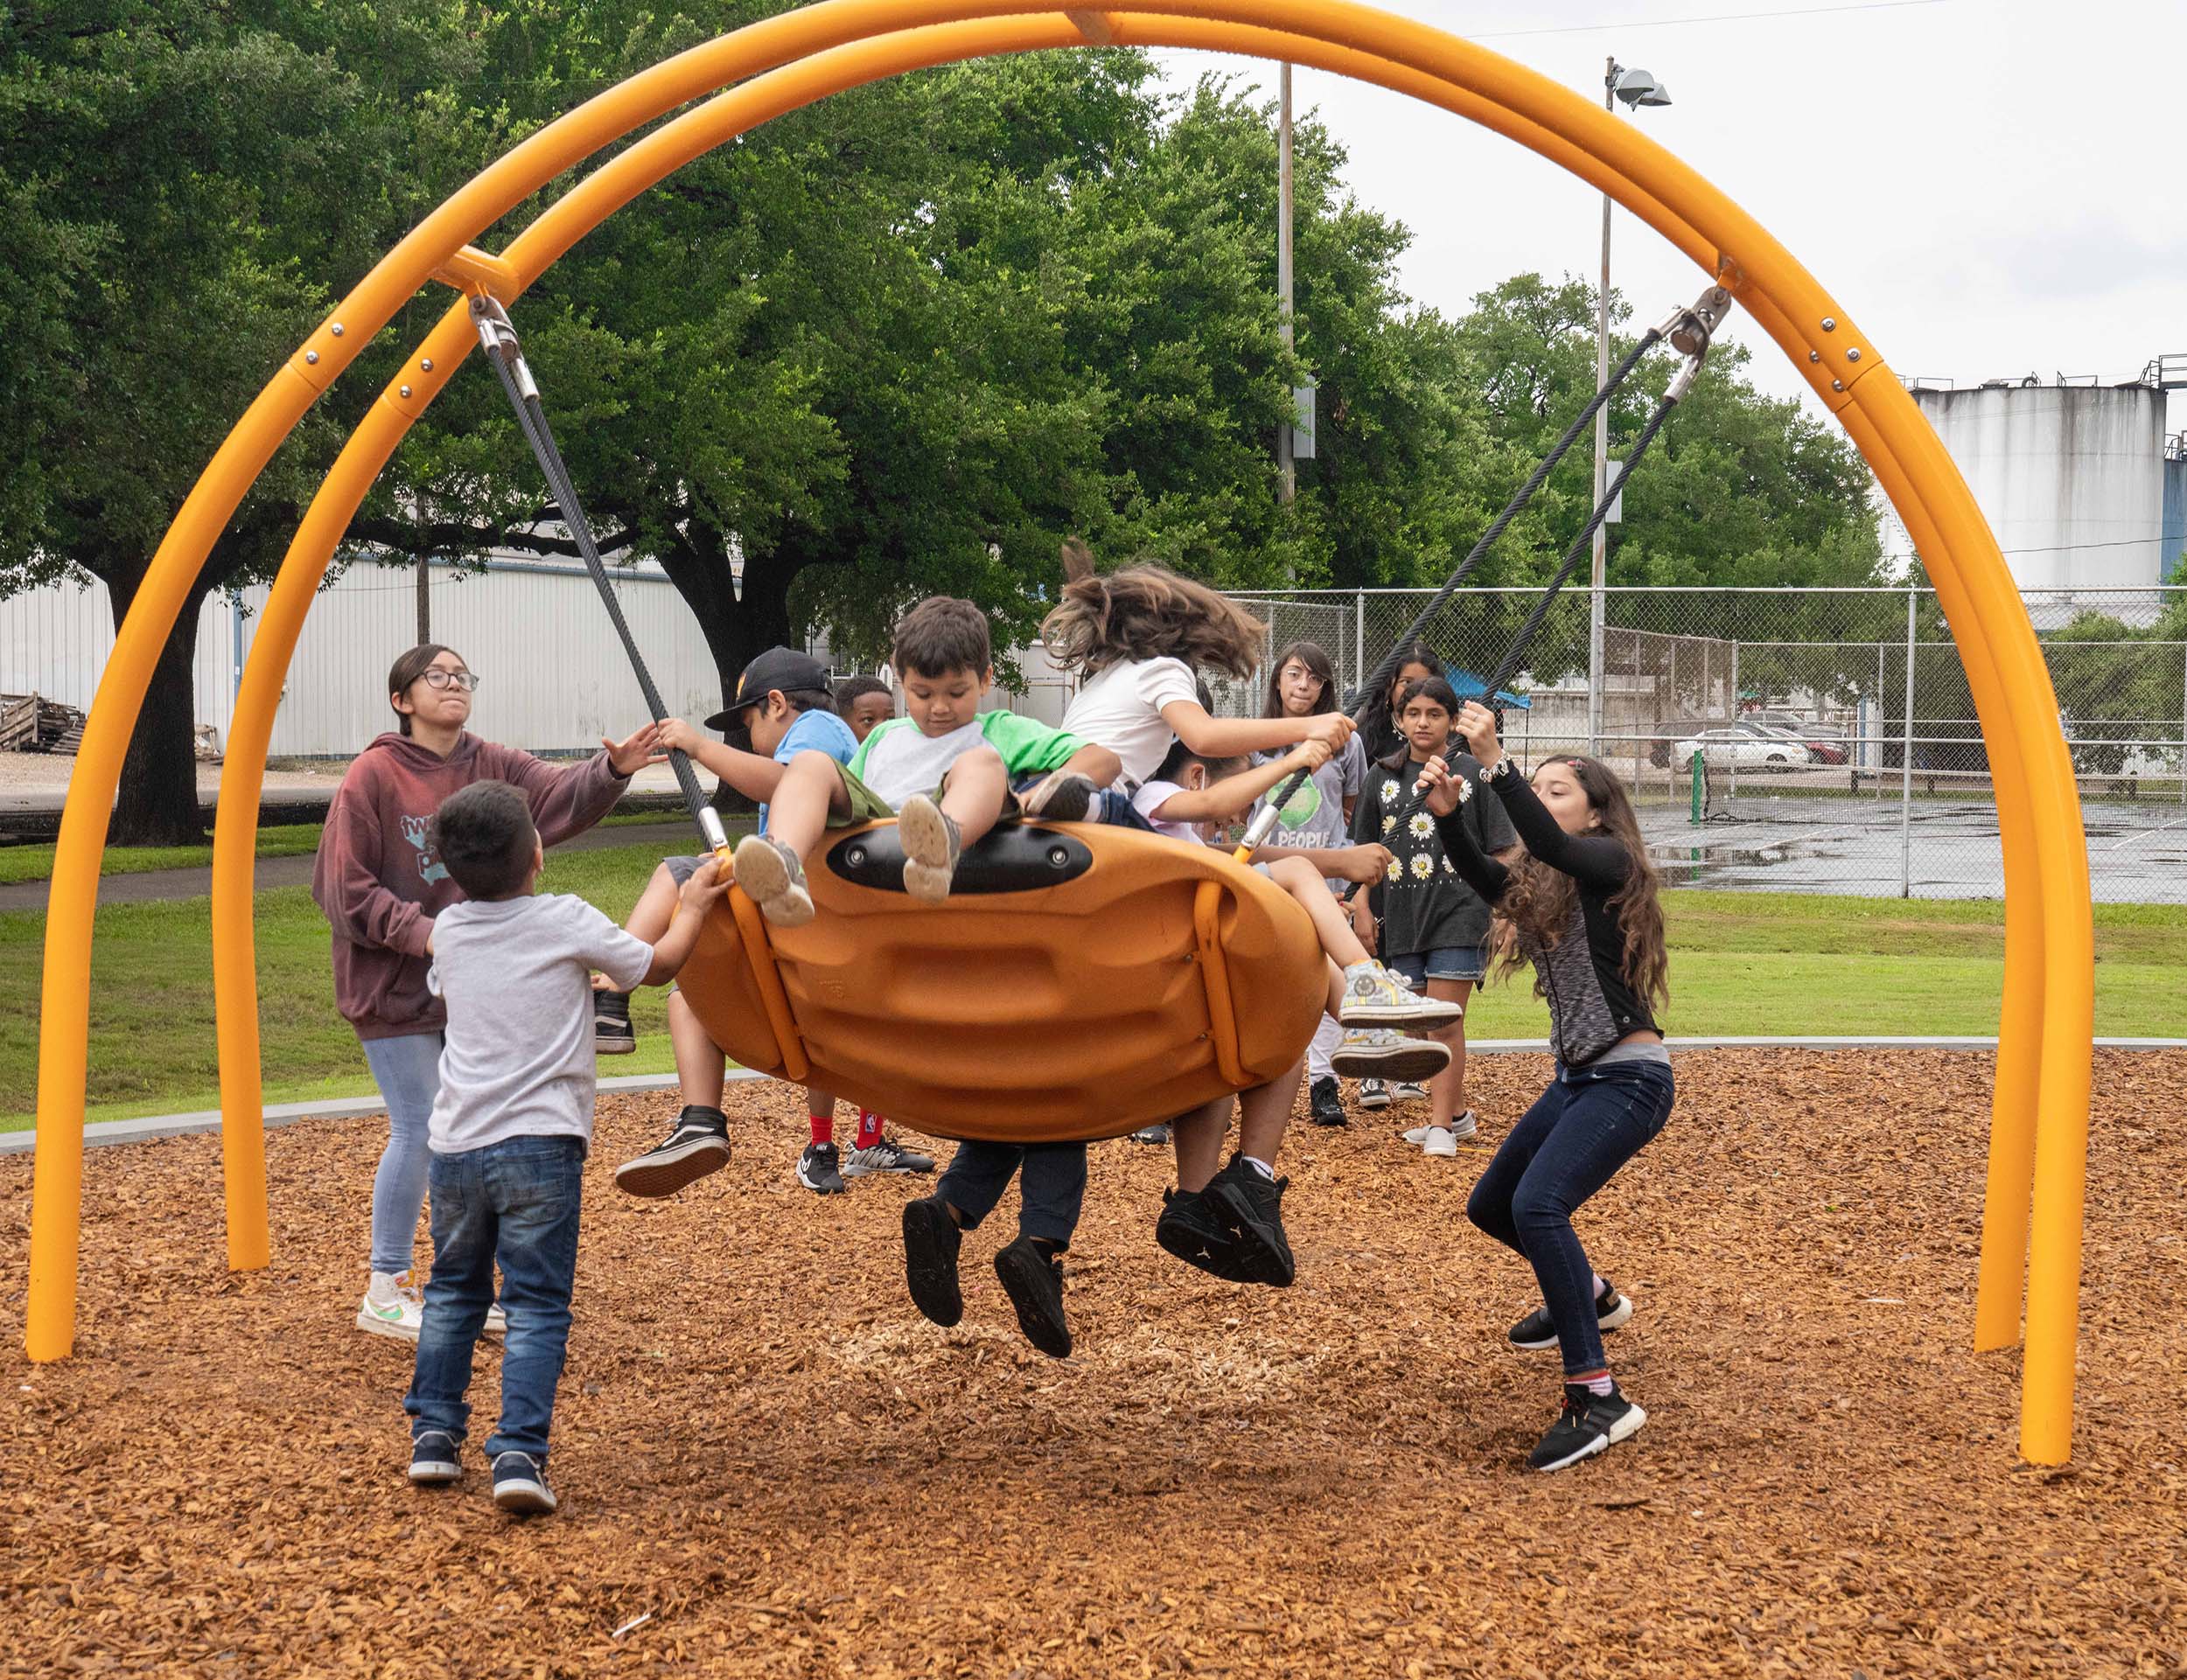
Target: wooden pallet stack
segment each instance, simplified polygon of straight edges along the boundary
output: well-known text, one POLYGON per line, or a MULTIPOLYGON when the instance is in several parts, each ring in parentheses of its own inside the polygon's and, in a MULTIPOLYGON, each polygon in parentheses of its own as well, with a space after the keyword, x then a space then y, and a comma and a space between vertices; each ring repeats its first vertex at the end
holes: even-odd
POLYGON ((34 694, 24 695, 0 694, 0 750, 74 753, 80 744, 85 721, 84 715, 75 708, 48 701, 34 694))

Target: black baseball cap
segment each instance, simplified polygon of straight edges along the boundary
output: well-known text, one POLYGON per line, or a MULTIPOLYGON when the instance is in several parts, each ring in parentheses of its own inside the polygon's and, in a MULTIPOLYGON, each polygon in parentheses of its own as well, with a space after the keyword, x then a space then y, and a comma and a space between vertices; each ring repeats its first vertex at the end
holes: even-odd
POLYGON ((806 653, 777 645, 763 651, 748 662, 739 677, 736 692, 728 708, 705 720, 707 728, 724 731, 744 728, 747 721, 743 715, 750 707, 761 703, 770 692, 828 691, 827 672, 821 663, 806 653))

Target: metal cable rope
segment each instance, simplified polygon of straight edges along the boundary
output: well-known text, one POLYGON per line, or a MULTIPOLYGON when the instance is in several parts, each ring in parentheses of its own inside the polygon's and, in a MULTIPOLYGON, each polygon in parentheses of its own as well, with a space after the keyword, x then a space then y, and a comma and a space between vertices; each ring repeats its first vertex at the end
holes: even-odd
MULTIPOLYGON (((483 345, 579 551, 639 685, 651 720, 663 720, 668 713, 624 617, 580 501, 547 421, 541 395, 508 314, 498 299, 474 296, 470 310, 483 345)), ((667 756, 691 816, 714 850, 722 851, 728 842, 719 815, 706 799, 687 754, 672 749, 667 756)))

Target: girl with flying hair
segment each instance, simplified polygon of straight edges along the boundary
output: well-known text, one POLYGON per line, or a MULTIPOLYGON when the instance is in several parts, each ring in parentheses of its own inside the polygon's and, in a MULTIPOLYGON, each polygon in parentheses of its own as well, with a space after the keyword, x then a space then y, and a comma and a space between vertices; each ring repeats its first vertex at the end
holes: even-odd
POLYGON ((1470 782, 1440 756, 1429 760, 1417 781, 1453 867, 1491 905, 1511 940, 1503 971, 1530 961, 1549 1008, 1557 1075, 1499 1149, 1469 1199, 1468 1218, 1532 1265, 1545 1306, 1513 1326, 1508 1339, 1517 1349, 1561 1349, 1564 1376, 1562 1412, 1529 1457, 1534 1469, 1558 1470, 1631 1437, 1646 1415, 1617 1389, 1601 1338, 1631 1319, 1632 1303, 1594 1271, 1571 1225, 1572 1215, 1663 1128, 1674 1100, 1676 1084, 1653 1010, 1667 1000, 1667 963, 1657 872, 1648 856, 1630 798, 1616 776, 1595 758, 1560 756, 1541 763, 1529 783, 1503 754, 1492 712, 1471 701, 1463 707, 1457 727, 1482 768, 1470 782), (1457 813, 1473 796, 1501 800, 1526 850, 1509 866, 1482 854, 1457 813))

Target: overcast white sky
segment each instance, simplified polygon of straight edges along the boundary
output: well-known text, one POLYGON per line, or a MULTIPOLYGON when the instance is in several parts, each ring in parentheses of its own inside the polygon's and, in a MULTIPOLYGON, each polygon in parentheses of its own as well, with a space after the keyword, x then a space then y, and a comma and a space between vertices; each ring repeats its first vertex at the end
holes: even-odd
MULTIPOLYGON (((1380 0, 1385 7, 1471 38, 1597 99, 1607 54, 1653 73, 1675 102, 1631 117, 1744 206, 1815 274, 1902 374, 1956 378, 2099 373, 2107 383, 2131 379, 2157 353, 2187 349, 2187 0, 1950 0, 1765 17, 1824 0, 1380 0)), ((1303 68, 1294 87, 1299 109, 1316 108, 1350 151, 1349 181, 1359 198, 1413 230, 1403 282, 1419 301, 1455 313, 1477 292, 1519 271, 1593 275, 1598 257, 1600 196, 1520 147, 1441 111, 1378 88, 1303 68)), ((1650 316, 1696 291, 1699 271, 1652 231, 1619 210, 1613 238, 1613 284, 1650 316)), ((1182 52, 1159 55, 1176 86, 1220 63, 1276 90, 1275 66, 1182 52)), ((1772 344, 1748 328, 1757 384, 1785 394, 1804 389, 1772 344)), ((2187 393, 2173 394, 2170 429, 2187 427, 2187 393)))

